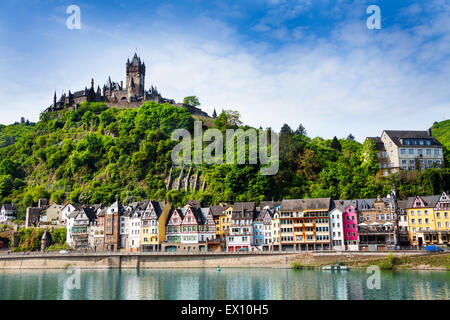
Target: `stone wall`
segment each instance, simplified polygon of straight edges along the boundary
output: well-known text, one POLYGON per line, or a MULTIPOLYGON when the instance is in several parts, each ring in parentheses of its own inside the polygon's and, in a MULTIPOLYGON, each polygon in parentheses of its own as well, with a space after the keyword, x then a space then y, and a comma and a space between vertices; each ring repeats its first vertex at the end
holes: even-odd
MULTIPOLYGON (((360 252, 348 253, 310 253, 217 253, 185 254, 175 253, 171 254, 151 253, 79 253, 65 254, 52 253, 24 255, 20 254, 0 255, 0 269, 60 269, 75 266, 88 269, 103 268, 195 268, 210 267, 215 269, 218 265, 222 268, 239 267, 256 267, 289 268, 294 261, 303 264, 331 264, 338 260, 343 262, 348 261, 363 261, 387 256, 388 252, 370 252, 364 253, 360 252)), ((395 255, 411 255, 424 254, 419 252, 394 252, 395 255)))

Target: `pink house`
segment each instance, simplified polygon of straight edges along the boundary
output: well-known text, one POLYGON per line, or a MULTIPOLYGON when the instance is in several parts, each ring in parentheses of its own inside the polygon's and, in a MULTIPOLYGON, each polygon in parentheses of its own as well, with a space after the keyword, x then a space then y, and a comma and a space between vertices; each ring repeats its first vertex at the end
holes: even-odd
POLYGON ((358 219, 356 207, 352 205, 348 205, 343 213, 343 223, 344 239, 344 243, 348 251, 349 250, 358 250, 358 219))

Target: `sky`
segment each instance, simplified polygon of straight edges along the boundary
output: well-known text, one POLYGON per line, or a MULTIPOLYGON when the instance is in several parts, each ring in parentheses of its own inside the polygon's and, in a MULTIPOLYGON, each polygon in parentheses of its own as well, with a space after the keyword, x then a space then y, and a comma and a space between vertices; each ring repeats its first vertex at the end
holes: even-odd
POLYGON ((282 0, 210 1, 190 0, 168 1, 145 0, 135 1, 109 0, 85 1, 17 0, 0 2, 0 124, 10 124, 24 117, 37 122, 40 113, 52 103, 53 94, 84 89, 94 77, 95 86, 105 84, 109 75, 116 82, 125 81, 125 61, 137 52, 147 65, 145 87, 156 86, 163 96, 181 102, 185 96, 198 95, 203 110, 211 114, 214 108, 219 112, 226 109, 239 110, 243 123, 256 127, 279 129, 285 122, 295 130, 301 122, 311 137, 344 138, 351 133, 361 142, 368 136, 380 136, 383 130, 426 130, 435 122, 450 118, 450 0, 411 1, 381 0, 282 0), (78 5, 81 11, 81 29, 68 29, 66 23, 70 15, 65 12, 69 5, 78 5), (381 29, 368 29, 368 5, 378 5, 381 11, 381 29))

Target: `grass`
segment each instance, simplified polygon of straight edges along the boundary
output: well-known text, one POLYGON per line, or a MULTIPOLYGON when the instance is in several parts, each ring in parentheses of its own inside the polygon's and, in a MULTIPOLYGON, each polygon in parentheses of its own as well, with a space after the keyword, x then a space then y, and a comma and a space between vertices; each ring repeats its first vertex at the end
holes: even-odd
POLYGON ((423 256, 410 256, 404 255, 400 257, 394 257, 391 252, 386 258, 367 261, 358 266, 366 268, 372 265, 377 265, 380 269, 385 270, 397 270, 417 268, 419 266, 426 266, 438 268, 445 268, 446 270, 450 270, 450 254, 425 255, 423 256))
POLYGON ((294 262, 291 264, 291 268, 295 270, 313 269, 317 268, 319 266, 313 265, 305 265, 298 262, 294 262))

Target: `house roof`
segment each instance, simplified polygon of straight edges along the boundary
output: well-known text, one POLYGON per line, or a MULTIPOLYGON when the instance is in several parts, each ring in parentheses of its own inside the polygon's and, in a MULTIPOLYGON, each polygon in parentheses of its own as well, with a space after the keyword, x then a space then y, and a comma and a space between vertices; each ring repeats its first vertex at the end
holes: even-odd
POLYGON ((331 198, 311 198, 309 199, 283 199, 281 205, 281 210, 286 211, 294 210, 298 211, 318 209, 322 209, 329 210, 330 206, 331 198))
POLYGON ((405 209, 409 208, 412 203, 412 201, 406 200, 398 200, 397 203, 397 207, 400 209, 405 209))
POLYGON ((13 211, 17 210, 16 205, 13 203, 7 203, 3 204, 4 209, 9 211, 13 211))
MULTIPOLYGON (((431 196, 420 196, 421 199, 423 199, 425 206, 426 207, 435 207, 441 196, 439 195, 433 195, 431 196)), ((409 204, 408 202, 409 207, 407 208, 411 208, 413 207, 414 199, 417 197, 410 197, 408 198, 409 204)))
POLYGON ((263 209, 264 209, 264 207, 268 206, 272 209, 273 209, 278 206, 281 205, 281 201, 261 201, 260 204, 260 208, 263 209))
POLYGON ((216 217, 222 215, 224 211, 225 207, 226 206, 217 205, 215 206, 210 206, 209 209, 214 217, 216 217))
POLYGON ((437 139, 436 139, 427 132, 429 131, 422 131, 404 130, 406 131, 398 130, 384 130, 384 131, 392 140, 397 146, 403 146, 412 147, 415 145, 405 145, 403 139, 427 139, 431 140, 431 145, 434 146, 442 146, 437 139))
POLYGON ((253 202, 238 202, 232 205, 232 209, 233 213, 236 212, 249 211, 254 212, 256 209, 255 203, 253 202))

